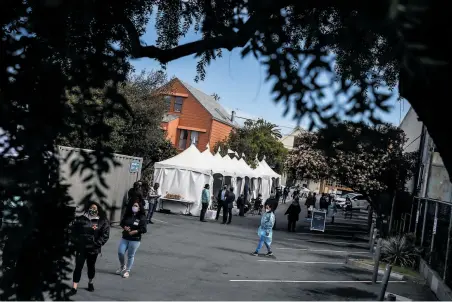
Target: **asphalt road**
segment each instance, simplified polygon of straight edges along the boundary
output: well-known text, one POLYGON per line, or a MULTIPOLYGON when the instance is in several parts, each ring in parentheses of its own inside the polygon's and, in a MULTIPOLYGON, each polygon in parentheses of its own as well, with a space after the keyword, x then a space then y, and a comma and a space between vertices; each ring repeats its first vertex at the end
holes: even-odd
MULTIPOLYGON (((258 240, 256 231, 260 217, 240 217, 234 216, 231 225, 224 225, 214 221, 201 223, 197 217, 155 214, 155 224, 150 226, 137 253, 134 266, 129 279, 124 279, 114 273, 118 267, 117 248, 120 238, 120 230, 113 227, 110 239, 103 249, 102 256, 98 258, 95 282, 95 292, 91 293, 86 290, 87 284, 86 270, 84 270, 78 293, 72 299, 79 300, 337 300, 376 300, 380 285, 370 285, 371 275, 368 271, 353 267, 345 264, 346 255, 353 255, 358 257, 367 255, 366 242, 360 238, 366 221, 364 217, 345 220, 338 217, 336 226, 327 225, 326 233, 312 233, 304 219, 299 224, 296 233, 289 233, 285 231, 287 221, 283 215, 286 205, 279 205, 277 212, 277 229, 274 233, 272 246, 275 256, 270 258, 264 256, 254 257, 249 254, 254 251, 258 240)), ((430 300, 434 298, 429 289, 422 285, 393 280, 387 291, 416 300, 430 300)), ((306 216, 303 210, 301 217, 306 216)), ((264 247, 261 253, 266 252, 264 247)))

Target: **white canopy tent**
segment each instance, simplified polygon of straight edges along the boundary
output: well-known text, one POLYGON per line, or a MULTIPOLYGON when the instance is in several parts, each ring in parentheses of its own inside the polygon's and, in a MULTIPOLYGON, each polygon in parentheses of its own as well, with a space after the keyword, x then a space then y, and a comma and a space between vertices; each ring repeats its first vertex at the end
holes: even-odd
MULTIPOLYGON (((211 190, 213 194, 214 174, 220 174, 219 183, 216 179, 216 185, 227 184, 235 188, 234 192, 238 195, 243 192, 244 185, 247 177, 249 178, 249 184, 252 191, 252 196, 257 197, 257 194, 261 193, 264 200, 269 197, 272 187, 272 178, 279 179, 280 175, 273 171, 264 160, 257 162, 257 169, 251 169, 242 157, 240 160, 235 157, 231 159, 228 154, 223 157, 218 152, 213 156, 208 147, 202 154, 193 144, 183 152, 169 159, 155 164, 154 181, 159 183, 163 197, 167 194, 178 194, 182 196, 184 200, 193 202, 191 209, 191 213, 195 215, 199 214, 201 208, 200 201, 201 192, 205 184, 210 184, 211 190)), ((176 202, 166 202, 164 208, 176 213, 185 211, 185 207, 176 202)))
MULTIPOLYGON (((199 214, 201 208, 200 199, 203 187, 206 183, 212 185, 213 180, 212 175, 212 170, 210 164, 194 145, 193 145, 181 153, 169 159, 154 164, 154 182, 159 183, 163 198, 167 194, 180 194, 185 201, 193 202, 191 209, 191 213, 195 215, 199 214)), ((164 205, 166 209, 176 213, 184 212, 185 206, 176 202, 166 202, 164 205)))

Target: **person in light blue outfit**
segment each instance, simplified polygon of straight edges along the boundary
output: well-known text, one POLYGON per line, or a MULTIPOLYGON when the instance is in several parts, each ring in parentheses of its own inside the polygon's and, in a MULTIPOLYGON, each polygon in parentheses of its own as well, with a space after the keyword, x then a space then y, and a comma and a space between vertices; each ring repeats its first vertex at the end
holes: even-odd
POLYGON ((202 207, 200 215, 200 221, 205 222, 206 222, 205 217, 205 215, 209 205, 210 194, 209 189, 210 188, 209 184, 205 184, 204 188, 202 192, 201 199, 201 203, 202 207))
POLYGON ((258 229, 259 242, 257 247, 254 253, 251 254, 254 256, 259 256, 259 251, 265 243, 267 250, 267 256, 272 256, 273 254, 271 250, 272 235, 272 231, 275 221, 275 216, 271 209, 271 205, 267 204, 265 207, 265 212, 262 216, 260 225, 258 229))

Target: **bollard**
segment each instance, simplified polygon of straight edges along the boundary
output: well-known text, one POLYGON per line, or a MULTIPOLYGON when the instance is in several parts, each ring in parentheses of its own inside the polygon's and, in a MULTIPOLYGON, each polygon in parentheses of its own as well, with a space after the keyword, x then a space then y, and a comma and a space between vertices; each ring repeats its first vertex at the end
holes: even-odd
POLYGON ((375 227, 372 233, 371 241, 370 246, 370 251, 373 255, 374 250, 373 252, 374 248, 375 241, 377 234, 377 230, 375 227))
POLYGON ((380 293, 378 299, 378 301, 384 301, 385 295, 385 294, 389 280, 392 268, 392 265, 388 264, 387 263, 385 273, 383 278, 380 293))
POLYGON ((381 251, 381 243, 382 239, 380 237, 377 242, 377 245, 374 257, 374 261, 375 261, 374 265, 374 269, 372 278, 372 282, 374 285, 377 281, 378 276, 379 266, 381 251))

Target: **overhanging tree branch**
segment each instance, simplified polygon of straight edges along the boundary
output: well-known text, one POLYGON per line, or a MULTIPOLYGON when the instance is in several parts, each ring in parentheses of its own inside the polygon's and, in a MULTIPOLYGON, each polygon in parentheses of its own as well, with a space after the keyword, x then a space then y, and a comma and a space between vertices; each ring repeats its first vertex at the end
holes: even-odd
POLYGON ((166 63, 192 54, 197 54, 206 51, 224 48, 230 51, 237 47, 244 47, 246 43, 250 40, 255 33, 257 29, 261 19, 258 15, 252 15, 237 33, 232 31, 229 34, 188 43, 169 49, 164 49, 154 46, 142 46, 139 37, 139 35, 132 22, 128 20, 124 23, 124 27, 128 33, 131 45, 132 55, 135 58, 141 58, 145 57, 157 59, 162 63, 166 63))

